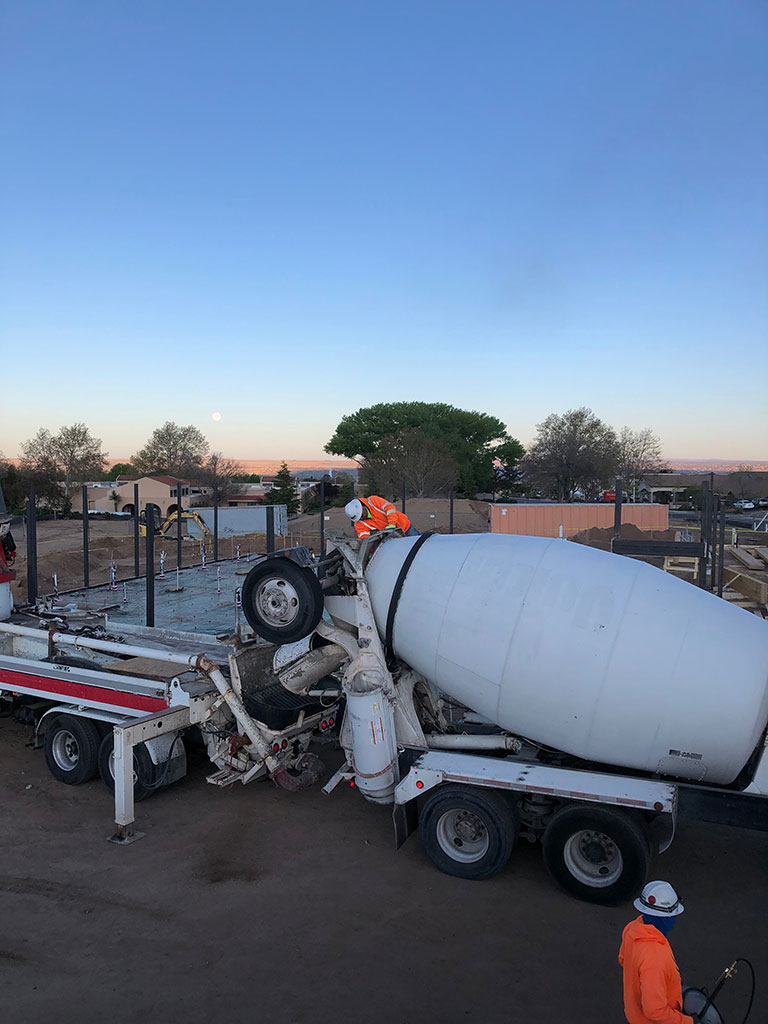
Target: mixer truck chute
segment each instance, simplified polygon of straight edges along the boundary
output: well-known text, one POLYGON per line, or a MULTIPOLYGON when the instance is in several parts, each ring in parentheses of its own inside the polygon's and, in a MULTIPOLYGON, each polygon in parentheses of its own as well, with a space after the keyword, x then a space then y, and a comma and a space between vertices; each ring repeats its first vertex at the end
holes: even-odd
MULTIPOLYGON (((559 540, 497 535, 425 535, 416 539, 378 534, 360 543, 335 541, 317 570, 325 608, 311 639, 345 653, 338 667, 347 704, 340 739, 347 761, 325 788, 327 793, 343 778, 351 778, 367 800, 393 805, 398 845, 418 827, 426 852, 441 870, 466 878, 487 878, 504 866, 518 836, 542 843, 546 868, 565 889, 581 898, 608 903, 624 898, 643 883, 653 851, 664 851, 672 840, 681 783, 708 794, 730 793, 749 785, 748 805, 768 793, 763 747, 768 717, 768 624, 646 564, 559 540)), ((286 626, 283 607, 250 600, 243 608, 255 632, 286 626)), ((299 639, 302 617, 296 610, 283 639, 299 639)), ((278 559, 271 584, 280 587, 278 559)))

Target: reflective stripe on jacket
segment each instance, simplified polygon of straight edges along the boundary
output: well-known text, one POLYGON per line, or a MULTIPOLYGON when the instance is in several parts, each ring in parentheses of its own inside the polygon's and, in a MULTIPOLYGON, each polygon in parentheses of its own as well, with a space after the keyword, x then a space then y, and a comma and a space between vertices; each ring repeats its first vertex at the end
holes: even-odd
POLYGON ((371 497, 359 499, 363 505, 370 513, 370 518, 362 519, 353 524, 357 535, 360 539, 370 536, 372 532, 384 529, 391 525, 400 528, 404 533, 411 526, 410 520, 402 513, 398 511, 393 503, 377 495, 371 495, 371 497))
POLYGON ((682 1013, 682 996, 680 975, 670 946, 665 936, 653 926, 645 923, 641 915, 625 927, 618 959, 623 971, 624 1005, 626 1018, 629 1024, 692 1024, 692 1018, 682 1013))

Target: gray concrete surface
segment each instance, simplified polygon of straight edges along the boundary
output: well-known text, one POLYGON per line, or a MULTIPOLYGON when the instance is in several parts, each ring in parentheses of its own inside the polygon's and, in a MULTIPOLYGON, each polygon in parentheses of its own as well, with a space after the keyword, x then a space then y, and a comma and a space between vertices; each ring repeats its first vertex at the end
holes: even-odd
MULTIPOLYGON (((558 891, 545 873, 538 848, 522 844, 500 876, 483 883, 462 882, 436 872, 414 837, 396 854, 388 810, 365 804, 359 794, 343 785, 329 798, 314 790, 292 795, 264 783, 221 791, 204 783, 207 761, 194 759, 189 777, 137 807, 146 838, 124 849, 105 842, 111 830, 111 798, 99 780, 74 789, 59 784, 48 774, 42 752, 25 747, 30 731, 7 718, 0 719, 0 988, 2 1019, 23 1024, 110 1022, 324 1024, 443 1024, 529 1022, 622 1022, 621 980, 616 958, 622 927, 635 913, 630 905, 605 909, 577 902, 558 891)), ((684 977, 711 986, 721 969, 738 954, 752 959, 758 971, 758 993, 752 1024, 768 1019, 767 921, 768 835, 696 824, 686 825, 670 851, 656 860, 652 872, 675 882, 688 907, 671 939, 684 977)), ((728 1024, 739 1024, 746 995, 746 975, 738 975, 721 1004, 728 1024)))

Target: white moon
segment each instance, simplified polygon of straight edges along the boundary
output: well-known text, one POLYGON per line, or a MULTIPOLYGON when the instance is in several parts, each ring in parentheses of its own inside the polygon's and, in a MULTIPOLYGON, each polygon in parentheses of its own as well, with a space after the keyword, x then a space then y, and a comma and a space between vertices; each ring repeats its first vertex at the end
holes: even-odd
POLYGON ((220 421, 222 417, 220 412, 213 412, 211 417, 213 421, 217 421, 216 422, 220 421))

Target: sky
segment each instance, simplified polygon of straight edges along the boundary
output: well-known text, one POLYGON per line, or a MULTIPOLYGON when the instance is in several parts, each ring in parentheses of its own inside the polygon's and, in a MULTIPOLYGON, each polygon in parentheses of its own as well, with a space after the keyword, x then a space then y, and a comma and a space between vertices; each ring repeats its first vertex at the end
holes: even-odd
POLYGON ((653 428, 669 458, 768 458, 768 131, 768 7, 763 0, 439 0, 72 0, 8 0, 0 29, 0 309, 0 452, 11 458, 37 430, 84 421, 114 459, 128 457, 166 420, 198 426, 214 448, 233 458, 318 458, 341 416, 379 401, 439 401, 496 415, 526 445, 545 416, 586 405, 613 427, 653 428))

